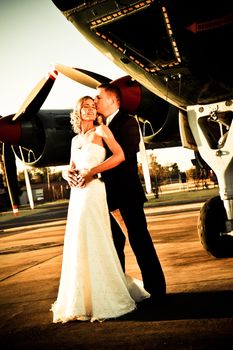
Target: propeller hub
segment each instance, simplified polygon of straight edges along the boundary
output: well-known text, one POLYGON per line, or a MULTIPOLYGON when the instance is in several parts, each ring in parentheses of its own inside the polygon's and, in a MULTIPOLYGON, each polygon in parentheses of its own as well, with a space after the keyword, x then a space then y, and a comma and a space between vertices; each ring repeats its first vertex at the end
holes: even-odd
POLYGON ((12 122, 12 115, 9 116, 0 118, 0 141, 4 143, 8 143, 12 145, 14 145, 18 143, 20 139, 21 135, 21 126, 19 121, 15 122, 12 122))
POLYGON ((125 76, 113 81, 112 80, 112 84, 118 86, 121 92, 122 99, 121 104, 121 108, 131 114, 136 114, 136 112, 141 102, 141 90, 140 85, 137 81, 133 80, 132 80, 130 76, 125 76))

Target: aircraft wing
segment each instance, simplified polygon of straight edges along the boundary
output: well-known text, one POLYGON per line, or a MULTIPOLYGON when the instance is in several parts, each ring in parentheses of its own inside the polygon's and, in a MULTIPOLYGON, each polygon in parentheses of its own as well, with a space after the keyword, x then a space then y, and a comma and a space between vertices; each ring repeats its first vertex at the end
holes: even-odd
POLYGON ((100 1, 69 0, 65 1, 59 0, 53 0, 53 2, 68 20, 99 50, 110 59, 124 71, 152 92, 180 108, 184 108, 188 105, 207 104, 222 100, 233 98, 233 71, 232 67, 233 55, 231 48, 233 29, 233 1, 225 0, 216 3, 211 0, 178 0, 116 1, 112 0, 100 1))

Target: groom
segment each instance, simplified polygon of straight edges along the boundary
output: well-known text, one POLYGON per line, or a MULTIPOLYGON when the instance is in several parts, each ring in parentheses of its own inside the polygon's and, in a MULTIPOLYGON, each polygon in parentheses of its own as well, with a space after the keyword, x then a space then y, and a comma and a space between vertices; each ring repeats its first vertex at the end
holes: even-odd
MULTIPOLYGON (((119 210, 123 219, 128 232, 129 241, 138 263, 142 276, 144 287, 151 295, 151 300, 157 303, 166 296, 166 284, 164 274, 150 235, 148 229, 144 209, 144 202, 147 201, 143 188, 138 175, 137 158, 137 153, 139 150, 140 137, 138 124, 135 118, 120 110, 121 98, 120 90, 114 84, 102 84, 98 86, 95 101, 97 112, 102 115, 117 141, 121 146, 125 155, 125 161, 116 167, 102 173, 101 175, 106 187, 107 199, 109 211, 119 210)), ((112 215, 110 215, 112 232, 114 243, 123 269, 125 272, 125 261, 124 248, 126 238, 120 227, 112 215)), ((68 181, 71 185, 75 185, 71 176, 68 181)), ((85 176, 81 181, 81 186, 85 181, 85 176)), ((108 148, 106 158, 110 155, 108 148)))

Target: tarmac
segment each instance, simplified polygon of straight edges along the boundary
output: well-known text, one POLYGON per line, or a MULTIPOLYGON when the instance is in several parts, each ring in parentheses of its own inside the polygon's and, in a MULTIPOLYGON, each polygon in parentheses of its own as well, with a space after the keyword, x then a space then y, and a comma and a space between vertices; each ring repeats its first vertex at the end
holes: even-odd
MULTIPOLYGON (((56 298, 60 274, 65 224, 66 224, 67 200, 42 205, 31 211, 26 207, 17 218, 10 213, 1 213, 0 220, 0 330, 2 349, 41 349, 45 350, 62 349, 176 349, 199 349, 231 349, 233 341, 233 277, 232 273, 233 259, 216 259, 208 255, 199 242, 196 227, 201 203, 178 204, 170 206, 156 207, 148 205, 145 209, 149 229, 166 276, 167 286, 167 298, 163 304, 150 307, 139 307, 136 311, 122 317, 102 322, 71 322, 64 324, 53 324, 50 307, 56 298)), ((140 279, 140 273, 134 256, 127 241, 126 250, 126 259, 127 273, 140 279)))

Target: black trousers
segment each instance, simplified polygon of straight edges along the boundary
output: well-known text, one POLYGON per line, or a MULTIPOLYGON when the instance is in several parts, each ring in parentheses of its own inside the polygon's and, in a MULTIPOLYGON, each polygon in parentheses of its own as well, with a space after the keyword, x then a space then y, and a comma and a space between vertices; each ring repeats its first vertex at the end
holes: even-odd
MULTIPOLYGON (((147 227, 147 224, 143 204, 132 203, 129 205, 122 205, 119 209, 126 226, 128 233, 129 242, 135 255, 139 267, 141 271, 144 287, 149 292, 153 298, 164 296, 166 293, 166 286, 165 277, 158 257, 154 245, 147 227)), ((125 258, 124 249, 126 238, 120 227, 111 214, 111 226, 114 243, 124 272, 125 270, 125 258)))

